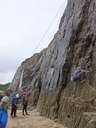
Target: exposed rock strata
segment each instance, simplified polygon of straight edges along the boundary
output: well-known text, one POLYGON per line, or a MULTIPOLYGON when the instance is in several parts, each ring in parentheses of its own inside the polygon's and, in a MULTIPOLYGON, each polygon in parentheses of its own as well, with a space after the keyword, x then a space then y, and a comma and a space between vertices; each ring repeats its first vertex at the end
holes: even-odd
MULTIPOLYGON (((58 118, 62 123, 66 123, 69 127, 70 128, 81 128, 81 118, 83 118, 83 113, 86 112, 95 111, 96 103, 95 96, 96 98, 96 85, 95 87, 96 79, 96 1, 94 0, 69 0, 68 3, 67 7, 63 16, 62 16, 58 32, 55 34, 54 38, 48 47, 48 48, 43 51, 39 54, 37 54, 22 63, 21 68, 20 66, 13 80, 13 82, 11 88, 18 88, 22 71, 23 69, 24 71, 24 76, 22 82, 22 86, 30 86, 32 90, 31 92, 32 98, 31 103, 32 101, 32 105, 37 105, 38 110, 40 111, 42 115, 45 115, 51 118, 58 118), (72 69, 76 64, 82 65, 85 69, 87 71, 85 80, 84 81, 78 82, 71 82, 70 78, 72 69)), ((85 128, 85 126, 82 126, 82 128, 85 128)))

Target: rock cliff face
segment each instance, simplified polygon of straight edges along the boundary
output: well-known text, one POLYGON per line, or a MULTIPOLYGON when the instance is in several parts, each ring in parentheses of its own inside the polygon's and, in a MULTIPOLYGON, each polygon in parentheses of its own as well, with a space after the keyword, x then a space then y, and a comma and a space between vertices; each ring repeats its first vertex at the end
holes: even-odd
POLYGON ((58 118, 61 122, 66 124, 69 128, 91 128, 90 122, 83 112, 95 112, 96 104, 96 99, 95 101, 96 93, 96 38, 96 0, 68 0, 68 4, 60 23, 58 32, 55 34, 54 38, 48 47, 48 48, 28 59, 21 64, 16 73, 11 86, 9 87, 12 89, 17 89, 22 86, 30 87, 31 95, 31 101, 33 106, 37 106, 37 109, 42 113, 40 114, 45 115, 53 119, 58 118), (71 73, 74 65, 82 65, 87 72, 84 81, 74 82, 71 81, 71 73))

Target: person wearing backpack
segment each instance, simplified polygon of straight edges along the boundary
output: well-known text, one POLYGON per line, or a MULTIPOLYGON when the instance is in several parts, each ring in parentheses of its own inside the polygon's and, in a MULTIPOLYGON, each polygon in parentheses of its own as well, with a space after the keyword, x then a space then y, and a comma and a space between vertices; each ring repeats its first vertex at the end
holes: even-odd
POLYGON ((1 100, 0 107, 0 128, 6 128, 8 123, 8 110, 9 104, 9 100, 8 96, 4 96, 1 100))

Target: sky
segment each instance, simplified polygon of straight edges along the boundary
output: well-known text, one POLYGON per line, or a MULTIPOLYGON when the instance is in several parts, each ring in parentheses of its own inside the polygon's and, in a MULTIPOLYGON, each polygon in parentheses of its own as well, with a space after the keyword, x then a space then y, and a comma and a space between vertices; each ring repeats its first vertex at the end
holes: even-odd
POLYGON ((21 63, 23 61, 27 58, 31 57, 34 53, 39 52, 43 49, 46 48, 52 39, 54 35, 58 29, 59 23, 60 23, 60 19, 64 12, 64 10, 67 4, 67 0, 0 0, 0 83, 4 83, 11 82, 18 67, 21 63))

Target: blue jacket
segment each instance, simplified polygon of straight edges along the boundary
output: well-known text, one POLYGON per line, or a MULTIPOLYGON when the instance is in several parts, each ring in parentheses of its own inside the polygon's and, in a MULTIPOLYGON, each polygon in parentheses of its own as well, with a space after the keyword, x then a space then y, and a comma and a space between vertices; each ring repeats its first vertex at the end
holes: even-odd
POLYGON ((8 120, 8 112, 6 111, 2 108, 0 108, 0 128, 6 128, 6 127, 8 120))
POLYGON ((18 99, 15 97, 13 97, 12 100, 12 105, 17 105, 18 99))

